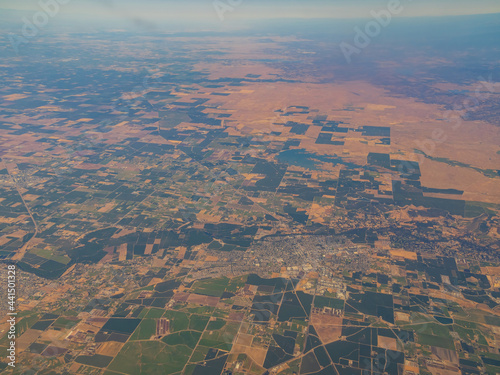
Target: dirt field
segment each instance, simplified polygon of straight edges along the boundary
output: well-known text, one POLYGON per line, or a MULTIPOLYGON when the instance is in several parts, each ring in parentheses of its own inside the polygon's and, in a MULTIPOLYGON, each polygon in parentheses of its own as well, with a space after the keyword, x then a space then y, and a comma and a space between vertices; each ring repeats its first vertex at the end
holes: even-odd
POLYGON ((454 364, 458 365, 459 361, 458 356, 456 352, 451 350, 437 347, 431 347, 432 353, 437 356, 440 360, 454 364))
POLYGON ((189 293, 179 292, 173 296, 173 299, 177 302, 186 302, 188 299, 190 295, 189 293))
POLYGON ((342 329, 342 318, 334 316, 318 314, 311 314, 311 323, 314 327, 318 333, 319 337, 324 344, 335 341, 339 339, 341 335, 342 329))
POLYGON ((383 348, 395 351, 399 350, 398 349, 397 340, 393 338, 390 338, 378 335, 378 346, 383 348))
POLYGON ((395 317, 397 322, 398 321, 409 322, 410 320, 410 315, 405 313, 397 312, 395 312, 395 317))
POLYGON ((417 254, 414 252, 412 252, 404 250, 390 250, 390 252, 391 256, 396 257, 400 257, 405 259, 416 260, 417 260, 417 254))
POLYGON ((251 346, 252 340, 253 340, 253 336, 252 335, 244 334, 239 334, 236 342, 238 345, 251 346))
POLYGON ((213 307, 217 306, 218 302, 219 302, 220 298, 216 297, 205 296, 196 294, 190 294, 187 300, 187 302, 191 303, 196 304, 204 305, 213 307))
POLYGON ((51 329, 49 329, 45 331, 40 335, 40 339, 44 341, 50 341, 63 340, 68 333, 70 333, 66 330, 59 331, 51 329))
POLYGON ((231 311, 229 315, 228 320, 233 321, 242 322, 244 318, 245 314, 243 312, 239 312, 231 311))
POLYGON ((458 375, 463 373, 457 368, 449 367, 443 368, 435 366, 430 365, 428 364, 427 368, 432 374, 433 375, 458 375))
POLYGON ((263 348, 259 348, 247 346, 239 344, 234 344, 231 353, 234 354, 244 353, 247 354, 257 365, 262 366, 264 362, 266 356, 267 350, 263 348))
POLYGON ((114 357, 121 349, 123 347, 124 343, 114 342, 109 341, 101 344, 99 348, 97 349, 96 353, 99 354, 103 355, 112 356, 114 357))
POLYGON ((37 330, 31 329, 29 329, 21 335, 16 341, 16 346, 18 351, 21 352, 25 350, 39 337, 42 332, 37 330))

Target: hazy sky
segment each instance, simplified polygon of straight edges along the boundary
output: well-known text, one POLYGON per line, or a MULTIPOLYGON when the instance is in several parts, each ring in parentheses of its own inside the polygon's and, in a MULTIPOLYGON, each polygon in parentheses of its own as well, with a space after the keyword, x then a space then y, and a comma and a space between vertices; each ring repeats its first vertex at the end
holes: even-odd
MULTIPOLYGON (((362 18, 369 17, 371 10, 379 11, 388 7, 389 0, 135 0, 64 0, 68 3, 60 6, 62 12, 82 16, 124 18, 132 16, 148 21, 155 22, 171 20, 196 20, 206 22, 221 21, 213 5, 218 5, 219 11, 223 13, 225 20, 284 18, 362 18)), ((398 17, 434 16, 500 13, 500 0, 400 0, 404 10, 398 17)), ((0 0, 0 9, 10 9, 34 11, 40 10, 39 2, 49 2, 57 0, 0 0)))

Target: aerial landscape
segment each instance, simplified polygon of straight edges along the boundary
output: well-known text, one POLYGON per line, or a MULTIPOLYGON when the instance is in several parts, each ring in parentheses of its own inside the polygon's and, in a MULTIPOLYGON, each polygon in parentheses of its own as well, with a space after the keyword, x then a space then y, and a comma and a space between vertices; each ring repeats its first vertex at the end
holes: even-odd
POLYGON ((500 375, 500 38, 500 4, 494 1, 351 1, 194 1, 181 5, 173 1, 134 1, 44 0, 17 4, 0 0, 0 276, 2 287, 0 307, 0 373, 12 374, 331 375, 500 375))

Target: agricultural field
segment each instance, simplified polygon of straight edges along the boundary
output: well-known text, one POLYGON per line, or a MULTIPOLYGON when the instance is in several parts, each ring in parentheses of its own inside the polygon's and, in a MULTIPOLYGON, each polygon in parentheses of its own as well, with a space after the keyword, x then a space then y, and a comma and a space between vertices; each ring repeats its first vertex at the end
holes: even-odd
MULTIPOLYGON (((166 31, 132 13, 125 23, 85 24, 78 33, 55 22, 14 54, 10 44, 11 30, 1 22, 0 108, 0 279, 8 280, 10 266, 16 268, 16 301, 0 300, 0 316, 16 311, 16 368, 0 355, 0 372, 8 374, 169 375, 494 375, 500 374, 500 140, 498 62, 499 13, 397 20, 347 64, 339 46, 346 34, 334 31, 345 23, 354 31, 354 20, 330 21, 306 18, 244 23, 212 29, 200 21, 201 30, 175 30, 177 19, 166 31)), ((0 320, 0 354, 10 352, 9 322, 0 320)), ((22 18, 10 16, 0 3, 0 19, 7 26, 22 18)), ((125 2, 91 2, 110 9, 120 8, 125 2)))

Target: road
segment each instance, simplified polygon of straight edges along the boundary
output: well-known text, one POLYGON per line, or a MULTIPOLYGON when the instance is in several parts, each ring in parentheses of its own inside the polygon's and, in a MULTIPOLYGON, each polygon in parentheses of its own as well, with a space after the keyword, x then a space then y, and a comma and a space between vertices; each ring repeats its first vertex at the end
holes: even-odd
POLYGON ((16 179, 9 169, 5 166, 21 199, 21 200, 27 211, 33 223, 35 228, 35 232, 33 236, 22 246, 12 258, 12 260, 21 260, 24 256, 31 243, 35 239, 39 232, 39 228, 37 223, 32 213, 23 196, 20 188, 18 183, 16 179))

